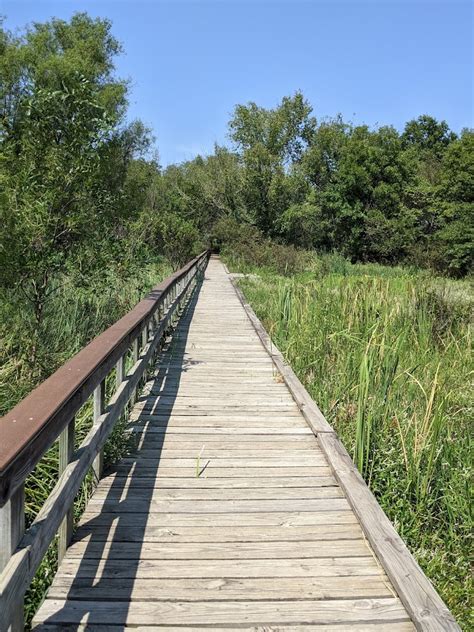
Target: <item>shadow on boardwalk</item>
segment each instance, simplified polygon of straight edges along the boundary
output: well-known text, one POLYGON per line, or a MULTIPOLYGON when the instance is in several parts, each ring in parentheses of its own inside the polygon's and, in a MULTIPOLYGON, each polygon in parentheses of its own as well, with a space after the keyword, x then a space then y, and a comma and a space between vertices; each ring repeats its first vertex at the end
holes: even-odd
MULTIPOLYGON (((84 553, 67 595, 75 600, 78 619, 87 624, 90 613, 89 606, 93 589, 94 601, 120 601, 125 616, 128 609, 138 571, 149 515, 149 508, 153 498, 154 488, 160 463, 161 451, 166 435, 166 431, 180 385, 181 372, 166 365, 185 365, 185 349, 189 331, 202 282, 196 288, 179 321, 179 331, 162 353, 169 362, 162 363, 152 379, 151 398, 159 397, 157 407, 152 413, 160 415, 160 433, 153 432, 151 425, 143 422, 143 428, 137 431, 137 448, 125 464, 120 462, 106 472, 106 476, 114 476, 105 496, 104 505, 99 514, 81 525, 73 542, 87 541, 84 553), (119 558, 127 560, 125 578, 117 573, 116 562, 119 558), (126 508, 129 502, 140 498, 140 512, 126 508), (141 466, 137 466, 141 459, 146 468, 146 477, 141 466), (167 401, 163 405, 159 403, 163 397, 167 401)), ((56 625, 62 616, 60 610, 55 616, 44 621, 44 625, 56 625)), ((139 426, 141 420, 151 413, 146 407, 134 423, 139 426)), ((83 626, 78 625, 67 624, 68 630, 78 629, 83 626)), ((144 394, 138 401, 145 401, 149 397, 144 394)))

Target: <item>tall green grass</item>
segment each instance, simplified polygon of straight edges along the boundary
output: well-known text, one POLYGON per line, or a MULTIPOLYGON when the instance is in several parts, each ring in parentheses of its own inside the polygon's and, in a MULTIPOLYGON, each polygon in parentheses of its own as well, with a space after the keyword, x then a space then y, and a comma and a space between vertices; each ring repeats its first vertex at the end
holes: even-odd
MULTIPOLYGON (((7 412, 37 385, 89 342, 131 309, 156 284, 171 273, 170 265, 165 260, 145 265, 106 269, 99 272, 84 285, 71 276, 60 276, 53 281, 51 296, 45 305, 44 318, 39 329, 33 327, 33 308, 21 293, 3 290, 0 303, 0 414, 7 412), (33 348, 36 356, 35 364, 30 361, 33 348)), ((25 499, 26 527, 32 522, 53 488, 58 478, 58 447, 57 442, 40 461, 25 483, 25 499)), ((25 617, 27 628, 53 577, 57 564, 57 543, 53 541, 37 573, 25 598, 25 617)), ((123 423, 118 422, 105 447, 105 464, 117 461, 129 448, 129 441, 123 431, 123 423)), ((89 400, 76 417, 76 448, 81 442, 92 425, 92 404, 89 400)), ((75 500, 75 518, 79 519, 93 488, 92 477, 88 476, 75 500)), ((114 389, 115 376, 113 371, 107 379, 106 391, 110 396, 114 389)))
POLYGON ((252 269, 261 276, 243 279, 241 283, 245 294, 277 344, 338 433, 370 487, 427 574, 465 629, 473 629, 470 601, 472 582, 469 569, 470 535, 472 520, 469 498, 469 481, 471 457, 470 443, 473 415, 472 321, 474 293, 468 282, 448 282, 411 270, 357 265, 323 258, 314 262, 311 270, 289 278, 264 270, 252 269))

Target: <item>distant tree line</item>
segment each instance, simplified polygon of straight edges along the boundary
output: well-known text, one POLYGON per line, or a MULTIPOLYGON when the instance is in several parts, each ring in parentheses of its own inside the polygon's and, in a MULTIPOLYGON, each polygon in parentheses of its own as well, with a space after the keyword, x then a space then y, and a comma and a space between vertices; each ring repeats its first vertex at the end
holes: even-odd
POLYGON ((353 261, 375 261, 388 264, 408 263, 431 268, 445 274, 460 276, 472 272, 474 259, 474 132, 465 129, 459 137, 450 130, 446 122, 424 115, 407 123, 402 133, 389 126, 372 129, 365 125, 354 125, 344 122, 341 117, 317 123, 310 106, 301 93, 284 98, 276 109, 263 109, 253 103, 237 106, 229 125, 233 151, 217 146, 213 155, 168 168, 159 175, 163 192, 162 208, 186 218, 205 235, 222 216, 253 224, 264 234, 275 240, 302 248, 320 251, 337 251, 353 261))
POLYGON ((128 84, 115 76, 114 58, 122 49, 112 34, 110 21, 78 13, 68 22, 57 19, 30 27, 20 37, 0 29, 0 287, 17 287, 33 302, 38 320, 54 276, 66 272, 79 281, 108 265, 164 254, 177 266, 204 245, 219 242, 219 235, 237 239, 247 234, 315 251, 337 251, 354 261, 377 261, 390 264, 408 262, 458 277, 472 272, 474 235, 474 131, 453 134, 446 123, 425 115, 407 123, 402 133, 388 126, 375 129, 345 122, 341 117, 317 121, 301 92, 284 98, 273 110, 252 103, 237 106, 229 123, 230 147, 215 146, 214 154, 162 169, 156 157, 149 156, 154 143, 150 131, 140 121, 126 123, 128 84), (249 234, 237 228, 254 227, 249 234))

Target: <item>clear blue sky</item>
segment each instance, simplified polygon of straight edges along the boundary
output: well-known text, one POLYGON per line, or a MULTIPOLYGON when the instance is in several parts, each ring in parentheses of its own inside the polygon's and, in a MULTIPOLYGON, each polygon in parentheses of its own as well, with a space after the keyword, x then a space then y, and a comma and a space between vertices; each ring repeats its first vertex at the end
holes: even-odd
POLYGON ((316 0, 168 0, 94 0, 0 0, 0 13, 6 15, 6 28, 15 29, 33 21, 43 21, 53 16, 67 19, 77 10, 112 19, 114 34, 123 44, 126 53, 117 59, 118 75, 131 79, 130 117, 141 119, 154 129, 162 164, 181 161, 212 150, 214 142, 226 143, 227 123, 235 105, 251 100, 268 107, 275 105, 283 96, 300 89, 313 105, 316 117, 331 116, 340 112, 347 119, 372 125, 392 124, 399 128, 408 120, 425 112, 446 120, 455 131, 473 124, 473 62, 472 7, 470 2, 457 0, 345 0, 320 1, 316 0))

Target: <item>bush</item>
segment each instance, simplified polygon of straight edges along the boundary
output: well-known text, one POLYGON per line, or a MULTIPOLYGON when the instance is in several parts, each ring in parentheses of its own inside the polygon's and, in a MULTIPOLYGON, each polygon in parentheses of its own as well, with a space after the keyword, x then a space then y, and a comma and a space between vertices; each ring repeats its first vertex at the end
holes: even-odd
POLYGON ((133 227, 133 241, 137 243, 138 250, 144 246, 150 251, 153 257, 163 254, 172 264, 176 268, 180 268, 195 256, 204 250, 205 246, 196 227, 192 222, 181 217, 174 213, 168 212, 159 214, 155 211, 145 211, 133 227))
POLYGON ((294 247, 278 243, 266 237, 255 227, 249 224, 239 224, 233 219, 228 218, 217 221, 210 237, 211 248, 216 252, 220 252, 233 268, 237 267, 249 271, 256 267, 262 267, 286 276, 301 272, 309 267, 313 259, 310 253, 294 247))

